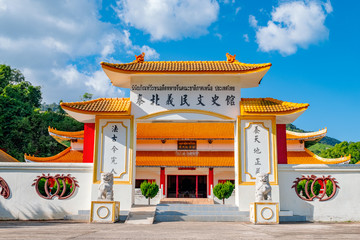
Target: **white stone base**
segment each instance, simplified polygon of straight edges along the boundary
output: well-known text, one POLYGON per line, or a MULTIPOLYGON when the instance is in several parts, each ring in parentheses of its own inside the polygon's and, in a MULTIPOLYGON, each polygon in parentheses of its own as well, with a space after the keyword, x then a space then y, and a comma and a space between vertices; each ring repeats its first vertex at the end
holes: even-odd
POLYGON ((275 202, 267 202, 263 201, 265 202, 256 202, 250 203, 250 220, 252 223, 259 224, 278 224, 279 222, 279 203, 275 202))
POLYGON ((113 223, 119 220, 120 204, 120 202, 116 201, 92 201, 91 204, 90 222, 109 223, 113 223))

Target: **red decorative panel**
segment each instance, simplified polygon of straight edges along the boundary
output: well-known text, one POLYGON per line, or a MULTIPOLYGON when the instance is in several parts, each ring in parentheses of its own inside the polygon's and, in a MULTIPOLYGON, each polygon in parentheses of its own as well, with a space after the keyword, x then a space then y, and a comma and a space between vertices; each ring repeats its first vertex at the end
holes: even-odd
POLYGON ((86 163, 93 163, 94 153, 94 144, 95 128, 95 124, 93 123, 85 123, 84 126, 84 137, 83 156, 83 162, 86 163))
POLYGON ((2 178, 0 176, 0 195, 4 197, 5 199, 9 198, 10 194, 10 190, 8 185, 6 181, 2 178))
POLYGON ((75 193, 76 187, 79 187, 77 180, 69 174, 67 175, 61 174, 63 175, 57 174, 53 176, 42 174, 42 176, 37 176, 32 186, 35 186, 36 191, 39 196, 45 199, 51 199, 58 196, 58 199, 66 199, 70 197, 75 193))
POLYGON ((278 164, 287 164, 287 152, 286 133, 286 124, 278 124, 276 125, 277 135, 277 150, 278 160, 278 164))
POLYGON ((325 201, 331 199, 336 193, 337 189, 340 189, 337 182, 335 178, 330 176, 324 177, 326 176, 318 177, 314 175, 310 176, 303 176, 300 178, 296 178, 292 187, 295 191, 299 198, 306 201, 312 201, 317 198, 321 201, 325 201))

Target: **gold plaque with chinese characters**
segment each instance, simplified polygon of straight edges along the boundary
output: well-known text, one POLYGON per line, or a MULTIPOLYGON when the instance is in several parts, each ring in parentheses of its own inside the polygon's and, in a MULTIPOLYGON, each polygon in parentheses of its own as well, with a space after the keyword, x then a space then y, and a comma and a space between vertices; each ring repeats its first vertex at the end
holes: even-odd
POLYGON ((239 141, 240 145, 239 158, 240 162, 239 167, 239 183, 245 185, 254 184, 256 179, 256 174, 261 173, 265 173, 269 174, 269 180, 271 184, 277 184, 277 165, 276 142, 276 124, 275 119, 262 117, 242 117, 239 123, 239 141))

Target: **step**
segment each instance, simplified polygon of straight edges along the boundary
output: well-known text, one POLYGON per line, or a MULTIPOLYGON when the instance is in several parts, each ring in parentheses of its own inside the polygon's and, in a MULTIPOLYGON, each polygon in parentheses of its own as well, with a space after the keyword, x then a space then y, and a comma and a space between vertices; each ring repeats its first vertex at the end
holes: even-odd
POLYGON ((221 205, 215 204, 211 205, 181 204, 158 204, 156 208, 156 212, 155 219, 156 222, 181 221, 211 222, 249 222, 249 211, 239 211, 238 207, 230 205, 221 205))
POLYGON ((164 210, 156 210, 156 215, 185 215, 189 216, 196 215, 203 215, 210 216, 208 215, 219 216, 249 216, 249 212, 241 211, 243 212, 237 211, 196 211, 176 210, 170 210, 172 211, 164 210))
POLYGON ((287 210, 281 210, 280 209, 279 216, 293 216, 293 214, 294 216, 293 211, 287 210))
POLYGON ((198 204, 205 205, 214 204, 214 200, 210 198, 164 198, 160 200, 160 204, 198 204))
POLYGON ((294 215, 292 216, 281 216, 280 215, 279 220, 281 223, 288 222, 306 222, 306 216, 294 215))
POLYGON ((240 216, 242 215, 236 216, 231 216, 211 215, 197 215, 193 216, 185 215, 181 216, 177 215, 165 215, 163 216, 155 215, 155 222, 168 222, 179 221, 200 222, 249 222, 249 217, 247 216, 240 216))
POLYGON ((157 210, 179 210, 204 211, 238 211, 238 207, 230 205, 219 205, 215 204, 211 205, 204 205, 198 204, 200 205, 194 204, 159 204, 155 207, 157 207, 157 210))

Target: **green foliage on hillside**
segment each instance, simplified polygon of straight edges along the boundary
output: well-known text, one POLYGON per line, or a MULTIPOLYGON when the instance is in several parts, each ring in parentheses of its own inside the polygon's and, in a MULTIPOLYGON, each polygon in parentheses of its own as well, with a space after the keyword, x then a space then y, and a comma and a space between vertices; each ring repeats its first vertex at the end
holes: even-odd
MULTIPOLYGON (((309 147, 311 146, 318 143, 328 145, 334 146, 339 143, 342 142, 337 139, 330 137, 326 136, 319 141, 307 142, 306 145, 307 148, 311 148, 309 147)), ((287 124, 286 126, 286 130, 290 130, 291 131, 303 133, 308 132, 312 132, 310 131, 306 131, 302 129, 297 128, 295 125, 291 124, 287 124)), ((325 148, 327 146, 325 146, 321 148, 325 148)))
MULTIPOLYGON (((360 161, 360 142, 352 143, 354 142, 345 142, 347 141, 341 142, 335 138, 327 137, 327 136, 319 141, 306 142, 304 146, 314 153, 322 157, 329 158, 337 158, 351 154, 351 159, 350 163, 355 163, 360 161)), ((292 124, 287 124, 286 129, 296 132, 309 132, 298 128, 292 124)))
POLYGON ((41 101, 41 91, 39 86, 32 86, 31 82, 25 81, 24 77, 20 71, 5 65, 0 65, 0 148, 18 160, 23 161, 24 153, 33 154, 37 156, 45 157, 54 155, 65 149, 63 146, 55 141, 48 133, 48 126, 54 127, 66 131, 75 131, 83 129, 83 124, 67 116, 63 111, 53 112, 52 110, 44 112, 40 111, 41 101))
POLYGON ((334 146, 330 145, 319 143, 317 143, 307 148, 310 150, 310 151, 318 155, 322 152, 325 151, 325 150, 333 147, 334 146))
POLYGON ((335 145, 334 147, 327 149, 320 154, 321 157, 330 158, 336 158, 347 155, 351 154, 351 159, 350 163, 357 163, 360 159, 360 142, 349 142, 345 141, 335 145))

